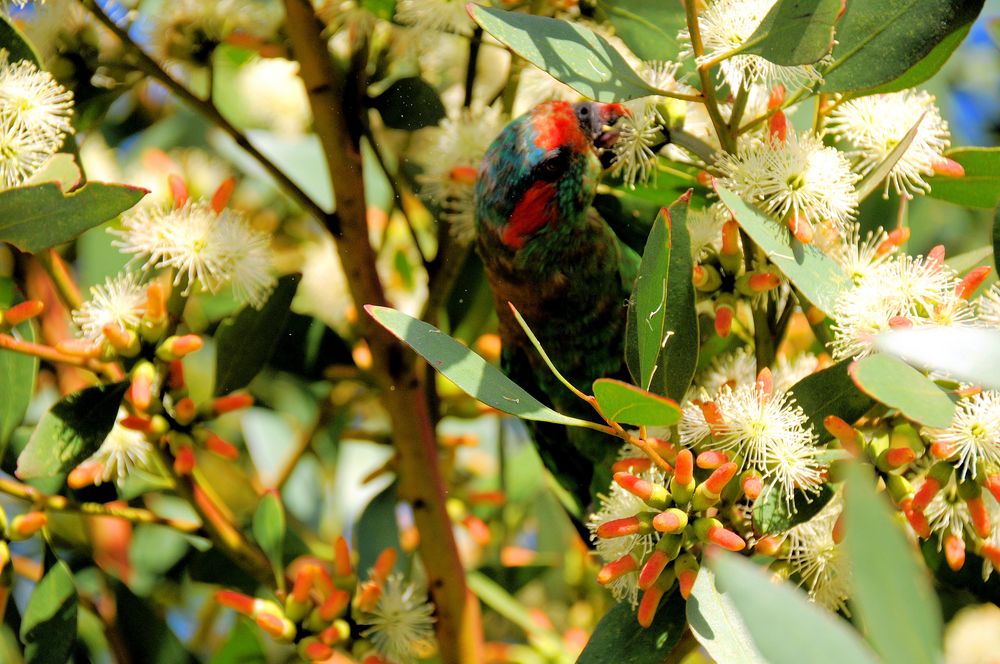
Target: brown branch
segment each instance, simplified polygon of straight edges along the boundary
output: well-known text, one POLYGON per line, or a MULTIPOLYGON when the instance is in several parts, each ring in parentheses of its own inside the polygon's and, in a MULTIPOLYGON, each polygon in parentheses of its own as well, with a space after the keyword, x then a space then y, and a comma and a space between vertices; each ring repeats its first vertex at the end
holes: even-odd
MULTIPOLYGON (((372 372, 381 390, 381 399, 392 420, 393 438, 398 455, 399 496, 411 504, 420 537, 420 554, 427 572, 431 595, 437 609, 436 629, 443 662, 456 664, 481 662, 481 637, 477 602, 470 597, 445 505, 444 481, 438 462, 436 440, 423 390, 424 373, 419 369, 414 355, 366 316, 359 322, 373 356, 372 372)), ((331 226, 355 304, 383 305, 386 301, 375 263, 375 254, 368 238, 360 147, 361 133, 359 95, 364 86, 338 67, 330 57, 320 23, 309 0, 284 0, 286 11, 286 30, 309 97, 318 135, 325 154, 341 222, 339 228, 331 226)), ((363 61, 355 60, 350 72, 362 72, 363 61)))

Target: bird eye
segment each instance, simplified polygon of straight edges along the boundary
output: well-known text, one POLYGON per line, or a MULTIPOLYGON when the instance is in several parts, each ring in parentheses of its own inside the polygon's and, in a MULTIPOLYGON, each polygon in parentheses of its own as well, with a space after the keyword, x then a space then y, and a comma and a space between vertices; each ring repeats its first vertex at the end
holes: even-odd
POLYGON ((588 106, 581 106, 578 111, 580 115, 585 117, 589 114, 590 110, 588 106))
POLYGON ((568 165, 568 154, 562 149, 538 164, 535 169, 538 178, 543 180, 550 181, 554 180, 561 176, 565 171, 568 165))

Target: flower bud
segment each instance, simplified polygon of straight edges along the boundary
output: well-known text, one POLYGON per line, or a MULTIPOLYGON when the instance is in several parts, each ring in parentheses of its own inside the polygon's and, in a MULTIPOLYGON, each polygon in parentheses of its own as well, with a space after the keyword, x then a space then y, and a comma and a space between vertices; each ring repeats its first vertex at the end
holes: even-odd
POLYGON ((334 654, 333 648, 321 642, 318 637, 307 637, 298 643, 297 648, 300 657, 306 661, 322 661, 329 660, 334 654))
POLYGON ((687 525, 688 521, 688 517, 687 513, 676 508, 671 508, 655 516, 652 521, 653 526, 658 532, 669 534, 681 532, 687 525))
POLYGON ((343 580, 353 583, 353 573, 350 549, 346 539, 342 536, 338 536, 334 544, 334 574, 335 578, 338 583, 343 580))
POLYGON ((199 350, 203 347, 203 341, 199 335, 193 334, 189 334, 181 336, 172 336, 163 341, 157 349, 156 354, 159 359, 170 362, 178 360, 186 356, 199 350))
POLYGON ((893 252, 907 242, 910 236, 910 231, 909 227, 899 227, 889 232, 886 239, 879 245, 876 251, 876 255, 881 257, 893 252))
POLYGON ((691 554, 686 552, 681 554, 677 557, 673 567, 678 583, 681 596, 687 601, 689 597, 696 579, 699 568, 698 560, 691 554))
POLYGON ((174 452, 174 459, 173 468, 175 473, 182 476, 190 475, 194 468, 196 461, 193 447, 188 443, 183 443, 175 446, 174 452))
POLYGON ((9 539, 16 541, 27 539, 39 531, 47 525, 47 514, 39 511, 33 511, 13 517, 7 532, 9 539))
POLYGON ((625 490, 639 498, 654 509, 662 510, 669 505, 671 498, 665 487, 649 482, 629 473, 620 472, 614 474, 614 481, 625 490))
POLYGON ((888 473, 897 470, 910 464, 916 459, 916 455, 913 450, 907 447, 889 448, 883 451, 879 456, 877 460, 876 465, 881 472, 888 473))
POLYGON ((696 458, 696 464, 698 468, 705 469, 715 469, 728 462, 729 460, 725 452, 717 450, 708 450, 698 454, 696 458))
POLYGON ((742 474, 740 482, 743 493, 749 500, 754 501, 759 497, 763 489, 763 481, 759 474, 754 469, 749 469, 742 474))
POLYGON ((792 234, 797 240, 803 244, 809 244, 813 241, 814 235, 814 230, 808 219, 802 216, 792 214, 788 220, 788 226, 792 234))
POLYGON ((705 265, 695 265, 693 269, 693 280, 695 288, 700 292, 705 293, 710 293, 714 292, 720 288, 722 284, 722 278, 718 270, 712 265, 707 264, 705 265))
POLYGON ((141 349, 140 341, 138 336, 134 331, 126 329, 117 323, 110 323, 102 327, 102 333, 107 343, 114 351, 119 356, 128 358, 135 357, 141 349))
POLYGON ((219 456, 231 460, 237 460, 239 457, 239 452, 237 448, 217 435, 212 432, 205 441, 205 448, 219 456))
POLYGON ((237 410, 247 408, 253 405, 254 401, 253 397, 247 394, 241 393, 233 393, 228 395, 216 398, 211 405, 212 412, 216 415, 220 415, 237 410))
POLYGON ((969 510, 970 520, 977 535, 983 539, 989 538, 992 530, 991 520, 985 503, 981 496, 976 496, 966 499, 966 503, 969 510))
POLYGON ((10 328, 32 319, 40 315, 44 311, 45 307, 44 302, 37 300, 27 300, 11 307, 0 313, 0 326, 10 328))
POLYGON ((715 316, 714 327, 718 337, 727 338, 730 334, 735 313, 733 305, 729 299, 724 299, 721 297, 715 302, 715 316))
POLYGON ((212 209, 216 214, 220 214, 226 207, 236 187, 236 179, 230 175, 222 181, 212 196, 210 204, 212 209))
POLYGON ((790 545, 787 538, 771 535, 765 535, 758 539, 755 544, 754 549, 759 554, 772 557, 785 557, 790 549, 790 545))
POLYGON ((187 426, 193 422, 197 416, 198 412, 197 406, 190 397, 184 397, 175 403, 173 409, 173 416, 177 423, 183 426, 187 426))
POLYGON ((647 628, 651 625, 663 595, 668 591, 673 584, 674 580, 674 573, 670 570, 665 570, 659 577, 656 582, 652 587, 645 591, 640 601, 637 613, 637 618, 639 623, 642 627, 647 628))
POLYGON ((165 289, 162 283, 158 281, 154 281, 148 286, 146 304, 140 324, 140 332, 144 340, 150 343, 156 343, 165 332, 168 324, 167 305, 167 297, 165 289))
POLYGON ((652 465, 652 461, 647 457, 628 457, 615 462, 612 466, 612 473, 627 472, 642 472, 648 470, 652 465))
POLYGON ((598 573, 596 580, 601 585, 605 585, 625 575, 638 569, 638 562, 631 554, 627 554, 614 561, 605 564, 598 573))
POLYGON ((961 177, 965 176, 965 171, 963 166, 959 163, 951 159, 941 156, 930 165, 935 174, 950 177, 961 177))
POLYGON ((189 201, 189 191, 183 179, 178 174, 170 174, 168 177, 168 183, 175 209, 180 209, 189 201))
POLYGON ((651 512, 641 512, 634 516, 627 517, 606 522, 599 525, 596 531, 597 536, 606 539, 638 534, 642 535, 647 534, 653 530, 652 521, 653 517, 651 512))
POLYGON ((964 300, 969 300, 976 290, 980 287, 991 271, 990 266, 979 266, 970 271, 955 288, 955 292, 958 297, 964 300))
POLYGON ((156 374, 155 367, 149 362, 144 360, 137 363, 133 368, 131 374, 131 382, 128 394, 129 399, 138 411, 144 411, 148 410, 152 402, 153 394, 153 384, 156 374))
POLYGON ((954 533, 949 533, 944 536, 943 547, 946 560, 950 569, 957 571, 961 569, 964 564, 966 552, 964 541, 961 536, 954 533))

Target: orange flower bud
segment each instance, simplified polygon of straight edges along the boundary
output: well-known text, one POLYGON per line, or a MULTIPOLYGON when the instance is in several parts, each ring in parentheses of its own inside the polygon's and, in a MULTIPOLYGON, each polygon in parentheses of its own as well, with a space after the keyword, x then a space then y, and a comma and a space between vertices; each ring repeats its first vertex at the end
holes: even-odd
POLYGON ((991 272, 990 266, 979 266, 971 270, 956 287, 955 292, 958 297, 964 300, 968 300, 982 284, 991 272))
POLYGON ((989 537, 991 533, 991 520, 986 505, 981 496, 975 496, 965 500, 969 510, 970 516, 970 520, 976 533, 980 538, 985 539, 989 537))
POLYGON ((241 393, 234 393, 222 397, 216 398, 212 403, 212 410, 215 415, 219 415, 253 406, 254 401, 253 397, 247 394, 241 393))
POLYGON ((47 514, 39 511, 33 511, 13 517, 8 530, 8 534, 11 540, 21 540, 29 538, 47 525, 47 514))
POLYGON ((656 509, 661 509, 666 506, 670 498, 665 487, 649 482, 629 473, 620 472, 614 474, 614 481, 625 490, 639 498, 656 509))
POLYGON ((939 244, 933 247, 927 254, 927 264, 932 267, 937 266, 939 269, 944 263, 946 251, 944 245, 939 244))
POLYGON ((941 488, 941 482, 934 478, 927 476, 914 496, 911 505, 911 509, 921 512, 925 510, 927 506, 941 488))
POLYGON ((744 473, 741 482, 741 487, 745 496, 752 501, 757 499, 763 490, 763 482, 761 477, 754 471, 749 471, 744 473))
POLYGON ((688 516, 684 511, 675 508, 671 508, 653 517, 652 522, 654 529, 662 533, 669 534, 677 533, 681 531, 687 526, 688 520, 688 516))
POLYGON ((691 483, 693 479, 694 461, 692 451, 685 449, 678 452, 675 465, 673 480, 680 484, 685 486, 691 483))
POLYGON ((727 462, 713 471, 713 473, 705 480, 704 485, 710 493, 717 496, 721 494, 724 488, 735 475, 738 470, 738 465, 732 462, 727 462))
POLYGON ((175 209, 181 208, 189 201, 189 192, 185 183, 181 177, 175 174, 168 175, 168 182, 174 204, 175 209))
POLYGON ((732 323, 735 313, 733 307, 727 303, 717 303, 715 309, 715 318, 714 325, 716 333, 723 338, 728 337, 731 331, 732 323))
POLYGON ((809 244, 813 241, 814 235, 814 230, 808 219, 804 217, 796 215, 791 215, 788 220, 788 226, 792 234, 797 240, 803 244, 809 244))
POLYGON ((185 444, 178 446, 175 452, 175 457, 173 467, 175 472, 179 475, 185 476, 190 474, 193 470, 196 462, 194 451, 190 445, 185 444))
POLYGON ((614 561, 605 564, 598 573, 596 581, 601 585, 606 585, 614 580, 638 569, 638 564, 635 558, 631 554, 627 554, 614 561))
POLYGON ((223 180, 212 196, 210 205, 212 209, 216 214, 220 214, 227 205, 236 187, 236 179, 231 176, 223 180))
POLYGON ((599 525, 596 531, 597 536, 606 539, 638 534, 648 534, 652 529, 652 521, 653 517, 648 513, 641 512, 637 515, 614 520, 603 523, 599 525))
POLYGON ((329 595, 319 607, 318 612, 321 619, 325 622, 329 622, 344 614, 350 602, 351 595, 347 590, 337 589, 332 592, 329 595))
POLYGON ((777 109, 768 119, 769 135, 780 144, 785 143, 788 129, 788 121, 783 111, 777 109))
POLYGON ((619 460, 613 464, 612 469, 614 473, 631 471, 636 472, 642 472, 649 469, 652 465, 652 461, 647 457, 630 457, 619 460))
POLYGON ((889 232, 886 239, 881 243, 876 250, 877 256, 884 256, 894 251, 905 244, 909 239, 911 230, 907 227, 899 227, 889 232))
POLYGON ((44 302, 37 300, 27 300, 11 307, 4 311, 0 317, 0 322, 7 327, 12 327, 38 316, 44 311, 45 307, 44 302))
POLYGON ((962 177, 966 174, 964 168, 960 163, 945 157, 940 157, 938 160, 932 163, 932 170, 938 175, 950 177, 962 177))
POLYGON ((964 564, 966 552, 964 541, 961 536, 951 533, 947 533, 944 538, 943 546, 945 557, 949 567, 954 571, 960 570, 964 564))
POLYGON ((698 468, 705 469, 715 469, 728 462, 729 460, 725 452, 714 450, 710 450, 699 453, 696 459, 696 464, 698 468))
POLYGON ((334 543, 334 575, 339 579, 347 579, 353 576, 353 572, 352 565, 350 548, 346 540, 343 536, 339 536, 334 543))
POLYGON ((670 561, 668 554, 661 550, 655 550, 649 557, 639 574, 638 581, 638 587, 642 590, 647 590, 655 584, 663 570, 670 561))

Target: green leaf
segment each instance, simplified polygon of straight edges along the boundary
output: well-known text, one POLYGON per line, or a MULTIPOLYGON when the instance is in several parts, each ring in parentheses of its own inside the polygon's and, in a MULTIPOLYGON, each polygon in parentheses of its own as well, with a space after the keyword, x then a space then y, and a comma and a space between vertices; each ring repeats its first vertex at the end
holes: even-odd
POLYGON ((998 205, 994 212, 994 217, 992 229, 992 241, 994 266, 998 273, 1000 270, 1000 205, 998 205))
POLYGON ((878 660, 848 623, 831 612, 809 601, 804 593, 787 582, 774 583, 770 575, 745 558, 720 550, 709 558, 709 566, 717 576, 717 583, 735 605, 748 629, 760 654, 771 664, 802 664, 806 655, 810 664, 877 664, 878 660))
POLYGON ((883 161, 866 174, 857 184, 855 188, 859 201, 862 201, 875 191, 886 178, 909 147, 927 113, 921 115, 917 122, 909 130, 883 161))
POLYGON ((983 148, 979 147, 963 147, 947 151, 945 155, 963 166, 966 175, 959 177, 954 177, 937 175, 928 179, 931 190, 928 196, 960 205, 970 207, 993 209, 1000 203, 1000 147, 983 148))
POLYGON ((216 333, 216 379, 215 394, 222 395, 244 387, 260 372, 274 352, 289 315, 291 303, 301 278, 300 274, 290 274, 281 278, 268 300, 260 310, 248 306, 244 307, 236 317, 221 324, 216 333))
MULTIPOLYGON (((143 664, 194 664, 198 661, 190 654, 167 624, 161 612, 154 612, 152 604, 137 597, 122 583, 116 581, 110 584, 114 592, 117 612, 116 630, 121 637, 121 646, 127 657, 126 661, 139 662, 143 664)), ((230 565, 225 571, 217 570, 210 582, 226 584, 222 577, 233 567, 228 559, 222 558, 230 565)))
POLYGON ((875 340, 875 347, 880 351, 894 356, 913 366, 919 367, 927 371, 939 371, 957 380, 994 389, 1000 389, 1000 331, 994 328, 952 327, 923 327, 901 330, 891 330, 878 335, 875 340))
POLYGON ((833 50, 833 61, 824 73, 823 92, 843 92, 873 88, 900 78, 912 67, 920 62, 940 43, 950 35, 971 25, 984 5, 983 0, 851 0, 837 25, 837 42, 833 50))
POLYGON ((670 593, 662 600, 650 627, 645 629, 639 625, 635 612, 628 603, 618 603, 601 619, 576 664, 606 664, 610 662, 617 664, 662 664, 680 638, 686 626, 685 602, 677 591, 670 593))
POLYGON ((9 18, 4 15, 0 15, 0 45, 8 51, 9 55, 10 61, 14 62, 22 60, 27 60, 38 66, 41 66, 41 61, 37 52, 20 31, 14 26, 9 18))
MULTIPOLYGON (((387 548, 397 549, 397 553, 401 553, 399 528, 396 515, 398 500, 396 484, 392 483, 373 497, 363 510, 353 534, 354 538, 353 547, 358 553, 357 569, 366 571, 372 567, 383 550, 387 548)), ((397 557, 396 568, 400 568, 403 555, 397 557)))
POLYGON ((286 521, 284 508, 278 494, 273 491, 268 491, 260 500, 253 517, 252 526, 252 532, 257 543, 268 558, 274 572, 279 588, 284 585, 284 570, 283 557, 286 528, 286 521))
POLYGON ((366 305, 365 309, 372 318, 425 359, 435 369, 472 397, 500 411, 530 420, 550 422, 572 426, 580 426, 584 421, 557 413, 544 405, 471 350, 431 325, 390 308, 366 305))
POLYGON ((539 625, 527 608, 522 604, 502 586, 480 572, 470 571, 467 576, 467 582, 470 590, 486 605, 523 630, 530 638, 532 644, 544 653, 558 654, 564 650, 558 635, 552 629, 539 625))
POLYGON ((834 24, 841 9, 841 0, 779 0, 770 10, 754 32, 735 53, 745 53, 758 55, 778 65, 787 66, 813 64, 828 54, 833 43, 834 24))
POLYGON ((752 511, 752 522, 756 535, 764 535, 782 533, 797 525, 807 521, 817 514, 834 497, 834 491, 828 484, 822 484, 818 494, 809 494, 799 491, 795 492, 791 508, 786 504, 784 490, 776 485, 771 483, 754 503, 752 511))
POLYGON ((937 600, 925 568, 918 563, 913 548, 887 506, 874 490, 875 478, 855 463, 849 471, 845 496, 845 536, 844 541, 851 569, 852 604, 868 638, 887 664, 930 664, 943 661, 942 642, 943 626, 937 600))
POLYGON ((525 59, 590 99, 605 103, 626 100, 655 94, 658 90, 644 81, 629 65, 622 55, 602 37, 586 27, 566 21, 522 13, 470 5, 470 14, 483 29, 525 59))
POLYGON ((794 240, 786 227, 745 203, 735 194, 722 187, 717 187, 719 196, 751 239, 763 249, 768 257, 811 303, 826 312, 832 311, 840 292, 851 286, 850 279, 834 260, 813 245, 804 245, 794 240))
POLYGON ((918 86, 928 80, 938 72, 951 56, 968 34, 972 26, 971 23, 949 34, 928 53, 899 77, 889 82, 872 89, 865 90, 864 94, 880 94, 899 91, 918 86))
POLYGON ((209 664, 254 664, 268 661, 263 648, 259 634, 260 630, 246 618, 238 618, 225 644, 209 659, 209 664))
MULTIPOLYGON (((40 360, 36 357, 10 351, 0 350, 0 395, 4 395, 0 402, 0 458, 1 460, 14 430, 21 424, 32 398, 40 360)), ((15 287, 12 279, 0 277, 0 311, 14 304, 15 287)), ((34 330, 30 321, 17 326, 8 333, 17 338, 31 342, 35 340, 34 330)))
POLYGON ((597 379, 593 385, 594 395, 604 415, 614 422, 636 426, 671 426, 680 420, 682 411, 675 401, 649 392, 624 382, 612 379, 597 379))
POLYGON ((390 128, 411 131, 435 125, 446 116, 446 111, 436 91, 429 83, 418 77, 407 77, 395 81, 377 96, 370 100, 370 105, 379 112, 386 126, 390 128))
POLYGON ((392 19, 396 4, 395 0, 361 0, 360 5, 382 20, 388 21, 392 19))
POLYGON ((78 596, 70 570, 64 562, 58 560, 46 573, 31 595, 20 626, 20 637, 25 646, 25 663, 30 664, 65 664, 75 644, 77 629, 78 596))
POLYGON ((682 47, 677 39, 678 33, 687 26, 684 8, 680 3, 668 2, 651 2, 647 0, 598 0, 597 5, 605 14, 618 35, 631 51, 644 61, 677 61, 682 47))
POLYGON ((879 354, 870 356, 852 364, 849 368, 849 372, 858 388, 881 403, 897 409, 909 419, 928 426, 942 428, 950 426, 955 408, 954 404, 945 392, 926 376, 902 361, 888 355, 879 354))
POLYGON ((32 434, 26 447, 19 457, 16 474, 21 480, 56 476, 69 471, 96 451, 112 429, 128 384, 122 383, 89 387, 69 395, 54 404, 42 417, 32 434))
POLYGON ((33 186, 17 187, 0 192, 0 241, 9 242, 23 251, 34 253, 74 239, 85 231, 113 218, 132 207, 148 192, 143 189, 131 186, 91 182, 73 192, 64 195, 59 184, 50 182, 33 186))
POLYGON ((710 568, 702 567, 698 572, 695 583, 687 602, 687 618, 693 634, 712 659, 717 662, 739 662, 745 664, 765 664, 765 661, 757 651, 748 631, 735 606, 727 594, 719 591, 716 586, 715 576, 710 568))
POLYGON ((847 359, 807 376, 794 385, 789 390, 797 403, 807 415, 810 425, 818 436, 821 443, 833 439, 822 424, 828 415, 835 415, 852 424, 874 406, 876 401, 858 389, 848 372, 852 360, 847 359))
POLYGON ((630 304, 629 325, 634 323, 640 372, 639 384, 649 391, 680 400, 687 391, 696 368, 699 339, 694 287, 691 276, 693 267, 686 221, 689 196, 685 195, 667 209, 661 209, 648 238, 630 304))

